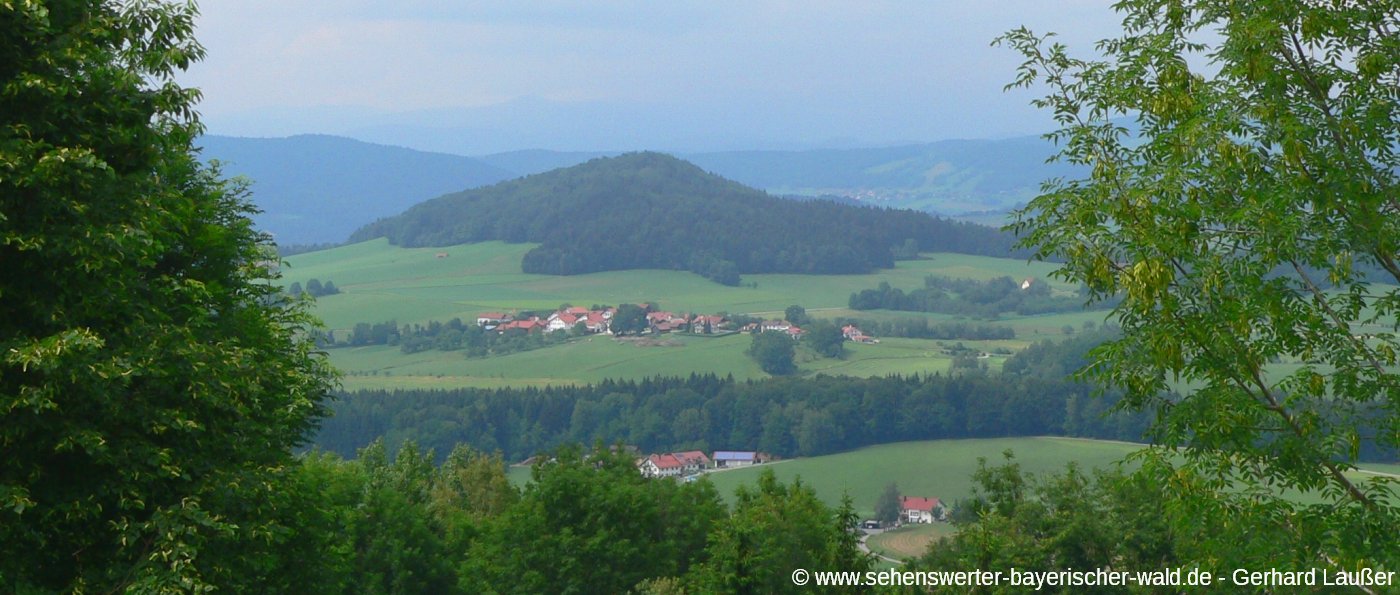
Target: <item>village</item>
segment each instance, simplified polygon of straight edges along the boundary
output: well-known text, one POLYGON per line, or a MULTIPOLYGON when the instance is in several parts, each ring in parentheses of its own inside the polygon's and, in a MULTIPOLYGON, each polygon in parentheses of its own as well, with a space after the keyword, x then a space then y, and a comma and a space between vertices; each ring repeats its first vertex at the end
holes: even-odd
MULTIPOLYGON (((783 333, 797 341, 807 332, 789 321, 780 319, 750 321, 749 316, 741 317, 744 323, 736 328, 736 321, 725 315, 711 315, 679 313, 655 309, 650 303, 636 306, 644 314, 641 319, 615 323, 619 319, 619 308, 601 307, 588 308, 573 306, 562 307, 544 316, 534 313, 482 312, 476 318, 477 326, 503 334, 511 331, 536 332, 574 332, 578 334, 662 334, 680 332, 709 335, 716 334, 771 332, 783 333)), ((872 344, 880 342, 854 325, 845 325, 842 329, 843 338, 858 343, 872 344)))

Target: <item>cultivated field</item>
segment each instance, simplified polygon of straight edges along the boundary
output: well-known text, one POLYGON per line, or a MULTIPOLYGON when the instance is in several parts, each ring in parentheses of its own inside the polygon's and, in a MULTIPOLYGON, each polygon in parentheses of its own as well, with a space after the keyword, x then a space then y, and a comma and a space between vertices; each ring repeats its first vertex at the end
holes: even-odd
POLYGON ((867 540, 867 546, 873 551, 890 558, 903 559, 918 557, 925 553, 931 543, 941 538, 954 535, 956 531, 950 523, 938 522, 939 523, 906 525, 870 536, 867 540))

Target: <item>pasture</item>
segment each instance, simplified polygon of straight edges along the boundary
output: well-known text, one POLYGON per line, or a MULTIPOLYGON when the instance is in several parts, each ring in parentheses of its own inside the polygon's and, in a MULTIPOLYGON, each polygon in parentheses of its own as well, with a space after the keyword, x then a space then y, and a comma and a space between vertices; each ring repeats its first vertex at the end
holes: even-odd
POLYGON ((1015 438, 922 441, 878 445, 838 454, 776 462, 770 464, 713 473, 706 475, 728 499, 740 485, 754 485, 764 469, 771 469, 779 479, 789 482, 796 478, 813 487, 822 500, 832 506, 839 506, 843 494, 849 494, 857 513, 863 518, 873 517, 875 500, 888 483, 895 482, 905 496, 936 497, 948 504, 971 495, 979 456, 992 465, 1002 462, 1002 452, 1010 449, 1024 470, 1036 473, 1062 472, 1068 462, 1075 462, 1083 469, 1106 468, 1142 446, 1129 443, 1054 437, 1015 438))
POLYGON ((1047 278, 1056 265, 1010 259, 952 254, 927 254, 923 260, 899 261, 895 268, 862 275, 801 275, 791 274, 743 275, 743 281, 757 286, 724 287, 687 272, 663 270, 614 271, 571 276, 532 275, 521 272, 519 259, 535 245, 489 242, 438 248, 400 248, 381 239, 288 257, 281 283, 333 280, 343 293, 318 299, 315 311, 330 329, 347 329, 356 323, 395 320, 402 323, 474 318, 479 312, 555 308, 564 303, 580 305, 653 302, 671 311, 706 313, 781 313, 788 305, 799 304, 809 309, 845 309, 851 293, 875 287, 882 281, 907 290, 922 287, 924 277, 930 274, 983 280, 999 276, 1046 278, 1061 292, 1072 289, 1047 278))
MULTIPOLYGON (((712 373, 721 376, 731 375, 740 380, 763 378, 767 376, 745 352, 751 342, 751 335, 736 334, 719 337, 665 335, 656 339, 618 339, 601 335, 574 339, 569 342, 541 349, 485 358, 467 358, 462 351, 427 351, 404 355, 396 346, 372 346, 329 349, 331 362, 342 371, 342 387, 347 390, 410 388, 489 388, 509 386, 556 386, 594 383, 609 378, 634 378, 712 373)), ((872 345, 847 344, 848 355, 842 360, 817 356, 808 350, 798 350, 799 375, 819 374, 870 377, 898 374, 946 372, 952 359, 941 351, 940 342, 909 339, 887 339, 872 345)), ((986 358, 991 370, 999 369, 1003 357, 986 358)))
MULTIPOLYGON (((520 271, 520 257, 534 245, 491 242, 439 248, 399 248, 381 239, 288 257, 281 282, 333 281, 343 293, 318 298, 314 312, 340 337, 356 323, 394 320, 401 324, 460 318, 468 322, 484 311, 552 310, 563 304, 584 305, 650 302, 672 311, 704 313, 730 312, 780 318, 787 305, 801 304, 816 318, 843 316, 877 319, 924 317, 935 323, 962 319, 944 315, 909 312, 853 311, 845 309, 849 294, 887 282, 904 289, 920 288, 926 275, 984 279, 1000 276, 1047 278, 1054 265, 957 254, 928 254, 922 260, 898 262, 896 268, 865 275, 745 275, 744 280, 757 286, 725 287, 687 272, 656 270, 617 271, 573 276, 529 275, 520 271)), ((744 352, 750 340, 746 335, 716 338, 672 337, 646 344, 619 342, 599 335, 540 350, 471 360, 461 352, 429 351, 403 355, 394 345, 330 349, 331 362, 343 372, 344 389, 440 388, 565 385, 664 374, 713 373, 747 379, 765 375, 744 352)), ((798 351, 799 374, 870 376, 947 371, 951 358, 942 349, 955 343, 883 337, 877 345, 847 344, 848 356, 840 360, 818 357, 806 350, 798 351)), ((1064 326, 1080 329, 1086 320, 1102 321, 1102 312, 998 319, 1018 332, 1017 339, 1005 341, 961 341, 966 347, 981 351, 1016 351, 1038 339, 1064 337, 1064 326)), ((988 358, 988 369, 998 370, 1004 357, 988 358)))

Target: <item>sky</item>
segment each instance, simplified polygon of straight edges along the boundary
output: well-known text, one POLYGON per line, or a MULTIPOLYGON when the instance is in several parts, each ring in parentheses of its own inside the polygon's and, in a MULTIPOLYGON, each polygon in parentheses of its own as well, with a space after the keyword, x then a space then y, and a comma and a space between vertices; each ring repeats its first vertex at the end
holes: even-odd
POLYGON ((988 46, 994 37, 1022 24, 1038 32, 1053 31, 1079 55, 1091 55, 1094 41, 1115 35, 1120 21, 1107 0, 862 1, 656 1, 634 0, 495 2, 406 0, 203 0, 196 34, 208 52, 180 81, 202 89, 201 113, 210 133, 240 136, 283 136, 300 133, 339 134, 376 142, 466 154, 538 148, 560 150, 717 150, 878 146, 959 138, 1000 138, 1041 133, 1053 127, 1049 117, 1028 105, 1034 94, 1024 90, 1003 92, 1021 58, 1009 49, 988 46))

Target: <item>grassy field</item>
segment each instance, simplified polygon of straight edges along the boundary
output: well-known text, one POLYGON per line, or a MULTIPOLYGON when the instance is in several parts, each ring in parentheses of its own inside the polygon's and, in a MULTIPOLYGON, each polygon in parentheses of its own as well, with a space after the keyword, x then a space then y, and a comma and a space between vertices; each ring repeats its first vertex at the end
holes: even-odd
MULTIPOLYGON (((700 312, 778 312, 795 303, 810 309, 845 308, 851 293, 875 287, 882 281, 907 290, 922 287, 924 276, 932 274, 963 278, 986 279, 1001 276, 1046 278, 1055 265, 1016 260, 953 254, 931 254, 922 260, 898 262, 896 268, 863 275, 744 275, 744 283, 757 283, 756 287, 725 287, 687 272, 652 270, 617 271, 573 276, 532 275, 521 272, 520 259, 534 244, 481 243, 441 248, 398 248, 381 239, 289 257, 283 271, 283 283, 333 280, 343 293, 318 299, 316 311, 331 329, 346 329, 358 322, 376 322, 393 319, 405 323, 473 317, 481 311, 524 309, 552 309, 565 302, 580 305, 654 302, 669 310, 700 312)), ((1051 281, 1058 290, 1071 289, 1051 281)))
MULTIPOLYGON (((1046 279, 1053 265, 955 254, 930 254, 921 260, 900 262, 896 268, 865 275, 746 275, 757 287, 725 287, 686 272, 649 270, 609 272, 574 276, 529 275, 520 271, 520 258, 533 245, 492 242, 440 248, 398 248, 381 239, 288 257, 283 283, 333 280, 343 293, 318 299, 315 312, 333 330, 345 332, 356 323, 395 320, 401 324, 458 318, 471 321, 479 312, 555 308, 564 303, 581 305, 653 302, 673 311, 745 313, 778 317, 788 305, 801 304, 818 319, 846 316, 874 319, 925 317, 936 323, 959 319, 945 315, 904 312, 852 311, 844 308, 850 293, 888 282, 905 290, 920 287, 926 274, 982 279, 1005 275, 1046 279)), ((345 389, 535 386, 588 383, 606 378, 711 372, 746 379, 764 375, 747 355, 748 336, 718 338, 675 337, 647 347, 596 336, 541 350, 483 359, 467 359, 462 353, 430 351, 407 355, 390 346, 331 349, 331 362, 343 371, 345 389)), ((848 345, 848 357, 836 361, 799 350, 800 373, 867 376, 945 371, 951 362, 941 342, 883 337, 879 345, 848 345)), ((1063 338, 1066 325, 1080 330, 1086 320, 1102 322, 1102 312, 1003 319, 997 323, 1014 327, 1019 338, 1007 341, 963 341, 964 346, 981 351, 1018 350, 1041 338, 1063 338)), ((988 358, 989 369, 999 369, 1003 357, 988 358)))
POLYGON ((743 353, 750 340, 746 334, 714 338, 667 336, 655 341, 620 340, 602 335, 577 339, 564 344, 542 349, 486 358, 466 358, 463 352, 428 351, 405 355, 395 346, 377 346, 331 349, 331 362, 347 373, 341 380, 346 389, 379 388, 429 388, 562 385, 592 383, 608 378, 637 378, 660 375, 685 375, 707 372, 732 373, 738 378, 757 378, 764 375, 755 362, 743 353))
POLYGON ((779 462, 763 466, 714 473, 707 475, 727 498, 739 485, 753 485, 763 469, 771 469, 781 480, 790 481, 798 477, 813 487, 821 498, 830 505, 839 505, 843 494, 849 494, 857 512, 863 519, 873 515, 875 499, 888 483, 895 482, 905 496, 938 497, 948 503, 970 496, 978 457, 984 457, 992 464, 1000 463, 1003 450, 1011 449, 1024 470, 1038 473, 1059 472, 1071 460, 1086 468, 1099 468, 1114 464, 1141 446, 1127 443, 1051 437, 924 441, 880 445, 837 454, 779 462))
MULTIPOLYGON (((736 379, 755 379, 767 376, 745 352, 751 341, 750 335, 738 334, 715 338, 669 335, 654 341, 593 336, 542 349, 486 358, 466 358, 463 352, 428 351, 405 355, 393 345, 330 349, 331 362, 343 372, 341 383, 344 389, 441 388, 568 385, 593 383, 608 378, 637 378, 660 375, 684 376, 694 373, 732 374, 736 379)), ((848 345, 848 357, 839 360, 817 356, 809 351, 800 350, 797 359, 801 373, 870 377, 899 374, 946 372, 952 359, 941 351, 938 342, 906 339, 888 339, 873 345, 848 345)), ((998 369, 1004 358, 987 358, 990 369, 998 369)))
POLYGON ((956 531, 950 523, 941 523, 907 525, 870 536, 867 540, 867 546, 873 551, 888 557, 898 559, 906 559, 920 556, 927 551, 929 544, 941 538, 954 535, 956 531))
MULTIPOLYGON (((772 469, 779 479, 789 482, 798 477, 814 488, 819 496, 830 505, 839 505, 843 494, 850 494, 857 513, 863 518, 873 516, 875 499, 889 482, 897 483, 903 495, 939 498, 948 504, 971 494, 978 456, 986 458, 989 464, 1000 464, 1003 451, 1011 449, 1023 470, 1038 474, 1051 474, 1063 471, 1067 463, 1075 462, 1083 469, 1108 468, 1143 446, 1131 443, 1058 437, 1015 438, 926 441, 880 445, 837 454, 778 462, 767 465, 713 473, 707 476, 728 499, 739 485, 753 485, 764 469, 772 469)), ((1400 465, 1366 463, 1363 470, 1348 473, 1354 479, 1362 479, 1373 473, 1389 473, 1400 479, 1400 465)), ((1290 498, 1306 503, 1323 502, 1319 495, 1291 493, 1290 498)))

